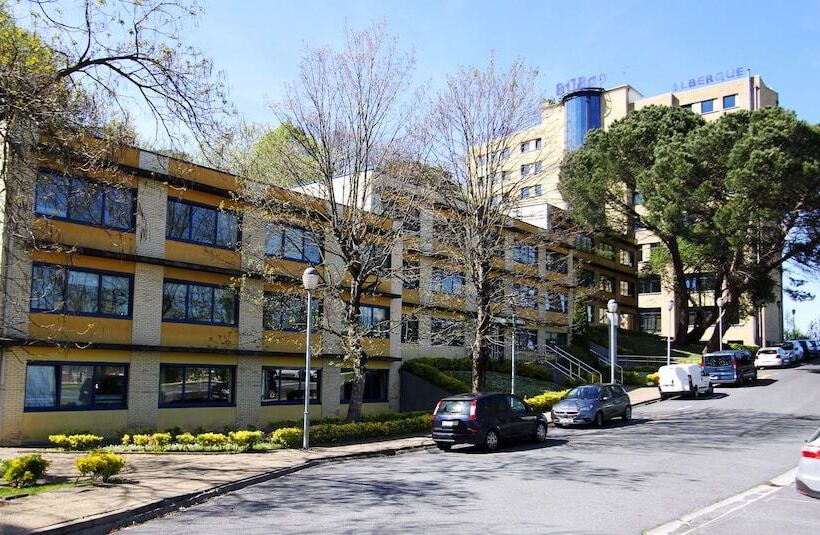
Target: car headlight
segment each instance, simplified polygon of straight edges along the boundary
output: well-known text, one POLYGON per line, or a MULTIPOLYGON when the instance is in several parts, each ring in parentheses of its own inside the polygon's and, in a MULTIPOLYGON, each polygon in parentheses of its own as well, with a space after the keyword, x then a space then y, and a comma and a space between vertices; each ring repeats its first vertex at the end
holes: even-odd
POLYGON ((591 404, 587 404, 589 405, 583 405, 578 407, 579 412, 585 412, 589 411, 593 409, 593 405, 591 404))

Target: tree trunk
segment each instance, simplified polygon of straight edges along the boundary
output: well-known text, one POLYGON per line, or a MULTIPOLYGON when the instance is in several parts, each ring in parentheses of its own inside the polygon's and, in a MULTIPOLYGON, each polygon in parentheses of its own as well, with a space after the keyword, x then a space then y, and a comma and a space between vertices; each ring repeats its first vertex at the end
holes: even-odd
POLYGON ((346 339, 343 345, 347 348, 346 356, 351 362, 353 369, 353 380, 346 421, 355 422, 361 420, 365 378, 367 363, 367 358, 362 349, 361 338, 361 331, 358 324, 360 311, 359 306, 361 298, 361 286, 353 276, 349 290, 349 300, 346 304, 346 320, 347 324, 346 339))
MULTIPOLYGON (((724 336, 733 319, 738 316, 740 293, 736 284, 727 281, 726 289, 723 293, 723 332, 724 336)), ((720 347, 720 329, 719 325, 720 319, 718 318, 711 336, 705 348, 705 352, 709 352, 718 351, 720 347)))
POLYGON ((686 274, 683 265, 683 261, 676 241, 670 240, 667 244, 671 259, 673 268, 673 288, 675 320, 675 332, 674 343, 677 345, 684 345, 687 341, 688 325, 688 294, 686 286, 686 274))
POLYGON ((485 296, 481 295, 480 287, 476 299, 476 313, 475 320, 474 339, 470 348, 472 368, 471 382, 472 392, 480 392, 486 389, 486 371, 489 354, 489 346, 487 337, 489 322, 488 304, 485 296))

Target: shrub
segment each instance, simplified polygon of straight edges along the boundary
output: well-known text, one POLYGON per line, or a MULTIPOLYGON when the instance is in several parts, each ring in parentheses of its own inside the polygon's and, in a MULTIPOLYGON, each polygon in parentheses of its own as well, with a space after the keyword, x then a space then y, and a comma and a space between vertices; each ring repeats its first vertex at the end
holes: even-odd
POLYGON ((121 445, 126 446, 130 444, 131 442, 131 435, 127 434, 124 434, 122 437, 121 441, 121 445))
POLYGON ((143 447, 148 446, 151 440, 152 435, 148 434, 134 434, 132 437, 133 443, 134 445, 143 447))
POLYGON ((100 445, 104 437, 91 434, 77 434, 71 435, 59 434, 59 435, 49 435, 49 441, 57 447, 67 450, 76 451, 92 449, 100 445))
POLYGON ((536 410, 543 412, 550 411, 553 405, 565 397, 569 391, 568 389, 556 392, 547 391, 539 395, 525 399, 526 402, 536 410))
POLYGON ((647 378, 647 385, 656 386, 660 385, 659 384, 659 374, 660 373, 656 372, 655 373, 651 373, 647 375, 646 380, 647 378))
MULTIPOLYGON (((428 431, 430 427, 430 415, 424 412, 408 417, 401 417, 380 421, 365 421, 354 423, 322 423, 310 426, 310 434, 311 442, 317 444, 326 444, 372 438, 401 435, 424 431, 428 431)), ((279 428, 271 434, 271 442, 292 448, 299 447, 302 442, 302 429, 295 427, 279 428)))
POLYGON ((293 448, 299 447, 302 443, 303 437, 302 429, 294 427, 286 427, 275 430, 271 435, 270 440, 272 443, 281 444, 286 447, 293 448))
POLYGON ((222 446, 229 440, 224 434, 220 433, 201 433, 196 436, 196 442, 199 446, 206 447, 222 446))
POLYGON ((171 443, 172 435, 166 432, 167 433, 156 433, 152 434, 149 441, 149 445, 158 448, 162 448, 166 446, 171 443))
POLYGON ((189 432, 185 432, 175 436, 175 442, 184 445, 190 445, 196 443, 196 437, 189 432))
MULTIPOLYGON (((404 362, 402 366, 402 370, 421 378, 442 389, 449 393, 469 392, 471 389, 466 383, 462 381, 444 373, 438 368, 420 359, 415 359, 404 362)), ((436 359, 439 360, 449 360, 447 359, 436 359)))
POLYGON ((228 435, 230 442, 244 448, 250 447, 263 440, 264 435, 262 431, 255 431, 244 430, 240 431, 231 431, 228 435))
POLYGON ((50 462, 44 459, 38 454, 31 454, 4 461, 0 467, 4 479, 12 484, 12 486, 18 487, 34 485, 38 479, 42 478, 50 462))
POLYGON ((76 465, 82 476, 89 475, 93 482, 101 479, 105 483, 114 475, 118 474, 125 465, 125 461, 123 457, 109 452, 94 452, 76 460, 76 465))

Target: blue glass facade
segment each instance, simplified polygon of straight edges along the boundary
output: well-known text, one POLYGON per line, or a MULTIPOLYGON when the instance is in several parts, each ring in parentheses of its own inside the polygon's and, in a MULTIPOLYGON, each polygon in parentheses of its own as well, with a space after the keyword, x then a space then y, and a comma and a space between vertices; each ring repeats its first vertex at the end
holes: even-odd
POLYGON ((602 91, 591 90, 574 92, 566 97, 563 102, 566 115, 566 126, 565 137, 567 150, 574 150, 582 145, 586 134, 590 130, 602 127, 602 91))

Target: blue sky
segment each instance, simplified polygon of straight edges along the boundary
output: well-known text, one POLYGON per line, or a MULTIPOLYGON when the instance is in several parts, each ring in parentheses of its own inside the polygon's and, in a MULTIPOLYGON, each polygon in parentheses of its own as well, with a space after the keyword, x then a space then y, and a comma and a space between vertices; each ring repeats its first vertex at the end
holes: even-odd
MULTIPOLYGON (((781 106, 795 110, 801 118, 817 124, 820 120, 817 94, 820 78, 820 0, 792 0, 780 3, 758 0, 712 2, 699 0, 673 4, 655 1, 505 1, 326 1, 296 2, 253 0, 239 1, 215 0, 205 1, 206 14, 186 31, 185 39, 204 51, 225 74, 235 105, 247 119, 261 123, 274 120, 267 104, 278 99, 283 82, 294 79, 304 47, 340 46, 345 26, 359 28, 383 18, 404 49, 413 51, 417 62, 416 82, 434 89, 448 74, 463 65, 483 65, 492 50, 502 63, 518 57, 539 70, 539 86, 545 96, 555 95, 555 84, 573 77, 606 74, 606 86, 629 83, 646 96, 669 91, 680 80, 743 66, 762 76, 767 85, 779 92, 781 106)), ((820 316, 820 276, 814 274, 810 289, 819 295, 812 303, 785 303, 785 311, 796 309, 797 325, 805 329, 811 320, 820 316)))

